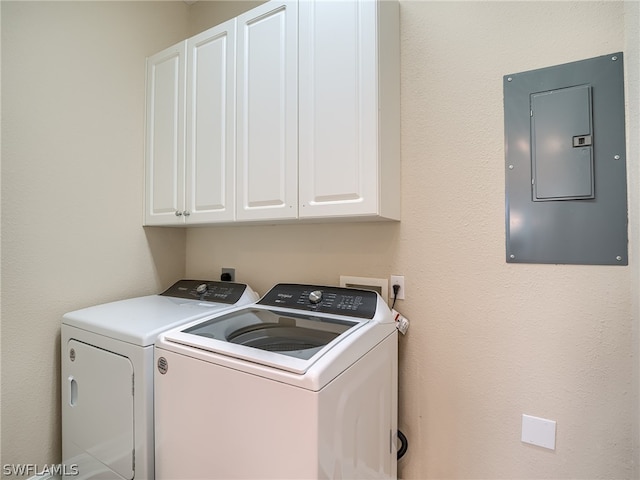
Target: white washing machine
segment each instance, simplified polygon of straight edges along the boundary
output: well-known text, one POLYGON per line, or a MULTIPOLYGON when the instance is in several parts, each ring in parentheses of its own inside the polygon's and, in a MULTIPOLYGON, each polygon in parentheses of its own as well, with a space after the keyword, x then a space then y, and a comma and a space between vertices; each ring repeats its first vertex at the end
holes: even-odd
POLYGON ((154 479, 153 416, 153 345, 159 333, 193 320, 240 305, 254 303, 259 297, 247 284, 191 280, 181 280, 161 294, 134 298, 95 306, 64 314, 61 327, 62 453, 66 471, 78 472, 77 479, 154 479))
POLYGON ((184 479, 394 479, 397 475, 397 332, 391 311, 377 293, 363 290, 292 284, 275 285, 258 303, 195 321, 160 335, 155 346, 155 389, 156 479, 184 479))

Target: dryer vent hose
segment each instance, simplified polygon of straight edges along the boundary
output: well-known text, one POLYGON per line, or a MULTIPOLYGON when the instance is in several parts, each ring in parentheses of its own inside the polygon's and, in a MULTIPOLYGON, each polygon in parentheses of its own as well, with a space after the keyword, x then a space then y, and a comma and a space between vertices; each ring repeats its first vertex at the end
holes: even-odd
POLYGON ((406 454, 408 447, 408 441, 405 435, 399 430, 398 431, 398 437, 402 444, 400 448, 397 453, 397 460, 399 460, 406 454))

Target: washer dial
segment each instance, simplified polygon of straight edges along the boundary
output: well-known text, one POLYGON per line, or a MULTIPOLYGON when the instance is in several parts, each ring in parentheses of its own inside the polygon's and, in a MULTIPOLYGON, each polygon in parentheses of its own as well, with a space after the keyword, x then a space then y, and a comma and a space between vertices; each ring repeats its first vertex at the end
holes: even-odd
POLYGON ((309 300, 312 304, 316 304, 320 303, 323 297, 323 292, 320 290, 313 290, 309 295, 309 300))

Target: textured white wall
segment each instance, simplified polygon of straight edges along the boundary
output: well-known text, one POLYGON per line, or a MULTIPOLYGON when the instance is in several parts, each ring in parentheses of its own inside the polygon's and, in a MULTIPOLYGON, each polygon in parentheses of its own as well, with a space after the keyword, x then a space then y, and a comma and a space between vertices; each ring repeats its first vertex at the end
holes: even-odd
POLYGON ((145 57, 185 37, 188 7, 182 2, 2 2, 2 297, 2 458, 0 463, 49 464, 60 461, 60 322, 62 313, 96 303, 158 291, 184 274, 184 231, 142 228, 145 57))
MULTIPOLYGON (((371 276, 405 275, 407 300, 398 302, 398 307, 413 323, 400 345, 400 428, 409 436, 410 450, 399 466, 403 478, 590 478, 636 478, 638 402, 636 366, 638 313, 638 188, 630 189, 631 265, 625 267, 541 265, 506 265, 504 258, 504 171, 502 75, 598 56, 626 49, 623 2, 449 2, 401 1, 402 71, 402 135, 403 221, 399 224, 305 225, 194 229, 187 232, 187 273, 193 276, 216 274, 221 266, 236 267, 239 280, 249 282, 262 293, 277 281, 337 283, 340 274, 371 276), (520 443, 521 413, 557 420, 557 450, 553 452, 520 443)), ((635 147, 631 147, 627 165, 637 187, 638 151, 636 134, 635 147)), ((628 110, 637 127, 638 109, 638 80, 636 75, 628 110)), ((637 8, 630 6, 627 27, 637 37, 637 8)), ((636 53, 626 58, 627 66, 637 70, 640 63, 636 53)))
POLYGON ((634 372, 634 400, 636 404, 635 421, 632 422, 634 435, 632 444, 635 452, 634 478, 640 478, 640 397, 639 393, 640 381, 640 319, 640 269, 638 263, 640 232, 640 212, 638 194, 640 190, 640 107, 640 51, 640 1, 627 1, 625 5, 625 54, 627 59, 626 66, 626 87, 625 92, 627 107, 627 158, 632 159, 628 164, 628 174, 630 214, 629 230, 633 259, 631 274, 633 333, 632 337, 633 345, 632 353, 634 372))
MULTIPOLYGON (((411 440, 409 452, 399 465, 404 478, 637 478, 639 276, 638 249, 639 76, 638 2, 627 3, 625 20, 621 2, 402 2, 402 115, 403 221, 399 224, 305 225, 194 229, 186 232, 186 275, 214 277, 222 266, 237 267, 238 278, 263 292, 277 281, 337 283, 339 274, 371 276, 406 275, 407 299, 397 305, 413 321, 409 334, 401 340, 401 427, 411 440), (504 192, 502 102, 502 75, 623 50, 626 55, 629 146, 630 267, 506 265, 504 261, 504 192), (558 420, 557 449, 555 453, 519 443, 521 412, 558 420)), ((156 291, 182 274, 185 266, 185 231, 141 227, 144 78, 143 58, 210 24, 212 5, 205 3, 187 7, 181 2, 12 2, 0 1, 2 30, 2 456, 0 463, 51 463, 59 460, 59 321, 63 312, 93 303, 156 291)))

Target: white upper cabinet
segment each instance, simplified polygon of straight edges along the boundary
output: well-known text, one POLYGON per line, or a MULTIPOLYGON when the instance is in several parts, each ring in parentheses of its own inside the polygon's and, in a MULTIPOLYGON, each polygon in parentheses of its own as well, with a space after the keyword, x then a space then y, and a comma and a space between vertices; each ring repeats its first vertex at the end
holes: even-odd
POLYGON ((368 220, 400 218, 400 87, 399 8, 396 0, 272 0, 147 59, 147 125, 145 225, 183 225, 329 219, 368 220))
POLYGON ((176 224, 181 217, 176 217, 176 211, 182 214, 184 199, 184 129, 186 42, 182 42, 147 59, 146 149, 145 172, 145 208, 144 221, 146 225, 167 225, 176 224))
POLYGON ((187 223, 207 223, 230 221, 235 219, 235 164, 236 160, 235 135, 235 61, 236 21, 233 19, 187 40, 187 57, 186 160, 186 197, 187 223))
POLYGON ((185 225, 233 221, 235 213, 235 48, 236 23, 234 19, 217 26, 150 57, 147 61, 147 123, 145 217, 145 225, 185 225))
POLYGON ((301 218, 358 217, 365 219, 400 219, 400 148, 399 15, 397 2, 381 1, 334 1, 317 0, 299 2, 299 189, 301 218))
POLYGON ((238 17, 237 68, 237 213, 237 220, 263 220, 296 218, 298 214, 297 181, 297 120, 297 2, 272 1, 253 9, 238 17))

